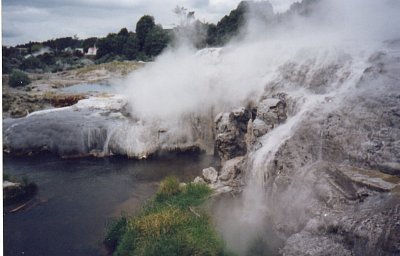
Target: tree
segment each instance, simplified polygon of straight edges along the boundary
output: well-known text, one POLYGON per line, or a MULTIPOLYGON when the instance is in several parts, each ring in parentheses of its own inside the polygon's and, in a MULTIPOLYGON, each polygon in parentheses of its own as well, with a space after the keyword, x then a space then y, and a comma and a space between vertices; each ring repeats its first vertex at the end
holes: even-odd
POLYGON ((207 34, 206 41, 207 45, 216 45, 217 43, 217 26, 214 24, 207 24, 207 34))
POLYGON ((39 58, 32 56, 23 60, 19 68, 23 70, 29 70, 42 69, 44 66, 42 62, 41 62, 39 58))
POLYGON ((184 43, 188 43, 192 44, 195 48, 202 48, 206 46, 207 29, 207 25, 201 22, 195 18, 195 11, 188 11, 188 9, 177 5, 173 11, 179 18, 179 25, 174 28, 175 38, 175 43, 182 43, 182 39, 184 43))
POLYGON ((119 31, 118 36, 124 37, 128 37, 129 36, 129 32, 128 32, 127 28, 123 28, 119 31))
POLYGON ((31 50, 32 53, 39 52, 43 47, 43 45, 39 43, 37 44, 32 45, 31 50))
POLYGON ((61 51, 68 47, 75 48, 78 43, 79 45, 79 40, 75 39, 74 39, 71 37, 65 37, 63 38, 58 38, 54 40, 50 40, 43 43, 44 45, 54 49, 57 51, 61 51))
POLYGON ((154 18, 153 17, 148 15, 143 15, 139 20, 136 25, 136 33, 138 42, 139 50, 142 51, 144 50, 144 46, 147 35, 155 26, 154 18))
POLYGON ((43 54, 38 56, 37 58, 43 63, 49 66, 55 64, 56 60, 53 54, 51 53, 47 53, 47 52, 43 54))
POLYGON ((163 49, 168 45, 169 39, 168 35, 163 29, 160 25, 156 25, 152 30, 150 30, 145 39, 144 47, 144 51, 146 55, 151 56, 156 56, 161 53, 163 49))
POLYGON ((139 51, 138 44, 137 36, 136 35, 132 33, 133 34, 130 34, 125 43, 122 50, 122 54, 125 55, 128 60, 132 60, 136 59, 139 51))
POLYGON ((188 9, 182 6, 177 5, 174 9, 173 11, 179 18, 179 26, 184 27, 184 26, 188 26, 194 18, 194 13, 196 12, 192 11, 188 12, 188 9))

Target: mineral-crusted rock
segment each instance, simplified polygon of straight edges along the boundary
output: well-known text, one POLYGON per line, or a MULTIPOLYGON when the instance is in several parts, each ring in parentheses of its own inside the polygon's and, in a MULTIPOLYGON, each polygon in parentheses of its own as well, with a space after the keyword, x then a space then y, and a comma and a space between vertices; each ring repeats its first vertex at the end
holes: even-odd
POLYGON ((223 194, 229 193, 234 191, 232 186, 225 185, 220 182, 216 182, 218 183, 210 184, 209 183, 209 187, 213 190, 213 195, 216 196, 223 194))
MULTIPOLYGON (((342 62, 346 62, 352 57, 344 56, 337 58, 338 63, 328 64, 322 67, 314 66, 315 60, 306 61, 301 64, 289 63, 282 67, 280 78, 272 82, 273 86, 268 88, 267 94, 257 108, 257 117, 251 124, 255 139, 254 145, 247 154, 244 161, 251 164, 255 160, 260 160, 254 169, 249 168, 257 178, 264 177, 261 183, 266 191, 260 189, 259 194, 265 193, 252 209, 269 222, 264 235, 274 232, 283 242, 280 254, 289 256, 294 255, 318 256, 323 255, 342 255, 367 256, 378 255, 391 256, 400 255, 400 120, 399 54, 400 43, 398 39, 396 51, 387 50, 371 57, 367 66, 357 79, 350 80, 354 70, 346 70, 342 62), (274 97, 275 90, 285 88, 308 90, 305 96, 289 95, 291 100, 278 106, 282 97, 274 97), (283 140, 275 141, 279 146, 272 149, 264 138, 279 138, 283 129, 278 129, 294 120, 295 125, 285 127, 288 132, 283 140), (334 92, 346 82, 344 94, 334 92), (285 112, 290 116, 287 122, 281 123, 286 119, 285 112), (266 132, 272 136, 260 138, 266 132), (265 208, 257 208, 261 203, 265 208), (289 111, 279 112, 285 108, 289 111), (252 160, 252 156, 260 158, 252 160)), ((253 198, 247 198, 243 195, 250 203, 253 198)))
POLYGON ((209 183, 216 183, 218 178, 218 173, 215 169, 214 167, 210 167, 203 169, 202 172, 204 180, 209 183))
POLYGON ((197 176, 194 180, 193 182, 197 184, 206 184, 205 180, 201 177, 197 176))
POLYGON ((271 125, 274 124, 278 124, 284 122, 287 118, 286 107, 286 103, 285 96, 283 95, 279 95, 279 98, 268 98, 260 102, 257 109, 257 117, 262 120, 271 125))
POLYGON ((222 168, 219 176, 218 179, 224 183, 228 183, 234 179, 242 172, 243 168, 241 165, 243 161, 244 157, 236 157, 225 162, 222 168))
POLYGON ((242 156, 246 154, 247 150, 246 140, 245 136, 247 132, 247 128, 248 122, 251 118, 251 112, 243 107, 234 110, 229 113, 222 113, 217 116, 215 121, 216 125, 216 137, 215 144, 219 155, 223 161, 239 156, 242 156))
POLYGON ((22 155, 39 153, 44 151, 67 157, 74 157, 92 155, 98 156, 123 155, 134 158, 145 158, 152 154, 179 151, 205 150, 209 152, 209 143, 212 139, 211 132, 201 132, 207 130, 212 130, 208 122, 197 122, 198 119, 211 117, 189 115, 181 120, 150 120, 144 121, 130 115, 127 109, 127 100, 122 96, 111 96, 107 97, 94 97, 80 101, 72 106, 55 109, 51 109, 34 112, 23 118, 17 119, 3 119, 3 150, 10 153, 22 155))
POLYGON ((263 120, 256 118, 253 122, 253 133, 255 137, 260 137, 265 134, 270 130, 270 128, 263 120))
POLYGON ((283 99, 277 98, 267 98, 263 100, 258 104, 257 109, 257 115, 254 121, 253 126, 253 133, 257 138, 265 134, 272 129, 287 119, 286 100, 285 102, 284 97, 280 97, 283 99))

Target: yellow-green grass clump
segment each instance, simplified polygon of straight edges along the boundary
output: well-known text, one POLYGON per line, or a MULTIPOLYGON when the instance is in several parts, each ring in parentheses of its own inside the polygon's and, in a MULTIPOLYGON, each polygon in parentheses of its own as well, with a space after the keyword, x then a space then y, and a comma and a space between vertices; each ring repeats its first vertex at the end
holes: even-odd
POLYGON ((114 251, 113 255, 123 256, 128 255, 227 255, 223 241, 218 235, 214 229, 210 218, 204 206, 205 201, 212 191, 205 185, 189 183, 185 186, 181 186, 178 179, 174 177, 168 177, 161 182, 158 192, 155 197, 144 205, 141 211, 137 216, 131 217, 122 217, 112 222, 109 228, 107 236, 104 242, 109 249, 114 251))

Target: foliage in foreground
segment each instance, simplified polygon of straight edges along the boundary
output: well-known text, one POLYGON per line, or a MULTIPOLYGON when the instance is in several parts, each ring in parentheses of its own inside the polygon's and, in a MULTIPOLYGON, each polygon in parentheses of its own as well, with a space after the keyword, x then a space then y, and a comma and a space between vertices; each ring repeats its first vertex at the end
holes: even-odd
POLYGON ((112 222, 108 229, 107 237, 103 243, 118 256, 127 255, 228 255, 224 248, 224 244, 213 228, 210 218, 206 212, 201 206, 212 191, 205 185, 199 184, 189 184, 185 186, 180 186, 179 181, 173 177, 169 177, 160 183, 159 190, 154 198, 148 202, 137 216, 131 217, 122 217, 112 222))

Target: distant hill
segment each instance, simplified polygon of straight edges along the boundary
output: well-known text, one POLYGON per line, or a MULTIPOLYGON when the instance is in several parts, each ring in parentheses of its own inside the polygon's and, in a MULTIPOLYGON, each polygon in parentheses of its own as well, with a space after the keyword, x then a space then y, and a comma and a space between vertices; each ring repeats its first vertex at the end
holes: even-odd
POLYGON ((176 13, 182 17, 184 22, 173 29, 165 29, 160 25, 156 25, 154 17, 145 14, 136 24, 136 33, 123 28, 117 33, 110 33, 105 37, 101 38, 93 37, 85 39, 80 39, 76 37, 66 37, 48 40, 43 42, 31 42, 13 47, 3 47, 2 68, 3 74, 7 74, 17 69, 29 72, 54 72, 81 67, 95 63, 102 63, 117 60, 129 60, 148 61, 159 55, 168 45, 173 45, 183 37, 197 48, 223 46, 233 38, 240 36, 240 32, 250 18, 273 24, 289 18, 294 14, 306 15, 312 10, 311 5, 320 0, 303 0, 302 2, 293 4, 287 13, 275 15, 271 5, 268 1, 257 2, 251 1, 243 1, 233 10, 216 24, 200 22, 194 18, 194 12, 189 11, 185 8, 177 6, 176 13))

